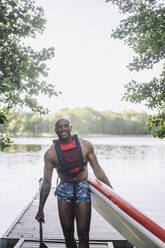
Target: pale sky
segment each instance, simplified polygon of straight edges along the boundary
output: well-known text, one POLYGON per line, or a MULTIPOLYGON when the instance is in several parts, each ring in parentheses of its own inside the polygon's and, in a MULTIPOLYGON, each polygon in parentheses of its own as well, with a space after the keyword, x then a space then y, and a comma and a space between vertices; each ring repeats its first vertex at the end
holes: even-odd
MULTIPOLYGON (((129 103, 121 102, 121 95, 123 91, 123 85, 132 79, 138 79, 144 81, 152 78, 153 74, 152 72, 131 73, 126 67, 131 60, 133 53, 131 49, 120 40, 115 40, 111 38, 111 29, 116 27, 122 17, 119 13, 117 8, 110 3, 106 3, 102 0, 35 0, 44 8, 47 21, 46 28, 43 35, 39 36, 34 40, 29 43, 36 49, 47 48, 53 46, 55 47, 55 57, 49 62, 50 72, 47 81, 55 82, 58 91, 62 91, 62 95, 54 98, 50 100, 46 97, 40 98, 40 103, 43 103, 50 108, 51 112, 55 112, 60 109, 64 108, 87 107, 91 107, 96 110, 111 110, 115 112, 119 112, 132 109, 138 111, 148 110, 142 105, 136 105, 129 103)), ((154 70, 157 74, 158 69, 154 70)))

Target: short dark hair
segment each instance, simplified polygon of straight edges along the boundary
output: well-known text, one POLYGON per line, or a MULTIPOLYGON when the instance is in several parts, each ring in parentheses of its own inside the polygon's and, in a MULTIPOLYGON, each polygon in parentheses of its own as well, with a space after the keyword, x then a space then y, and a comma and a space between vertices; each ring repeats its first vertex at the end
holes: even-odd
POLYGON ((69 124, 70 126, 71 124, 70 120, 69 120, 65 118, 59 118, 55 123, 55 128, 57 126, 58 122, 62 121, 60 120, 64 120, 67 121, 69 124))

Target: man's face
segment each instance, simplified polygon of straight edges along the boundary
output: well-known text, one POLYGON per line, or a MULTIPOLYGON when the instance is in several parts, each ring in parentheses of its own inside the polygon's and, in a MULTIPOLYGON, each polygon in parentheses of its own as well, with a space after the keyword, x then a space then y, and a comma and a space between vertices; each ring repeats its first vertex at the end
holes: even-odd
POLYGON ((68 120, 62 119, 58 121, 57 122, 55 127, 55 131, 56 133, 60 140, 61 139, 63 141, 64 141, 71 137, 71 133, 72 127, 69 122, 68 120))

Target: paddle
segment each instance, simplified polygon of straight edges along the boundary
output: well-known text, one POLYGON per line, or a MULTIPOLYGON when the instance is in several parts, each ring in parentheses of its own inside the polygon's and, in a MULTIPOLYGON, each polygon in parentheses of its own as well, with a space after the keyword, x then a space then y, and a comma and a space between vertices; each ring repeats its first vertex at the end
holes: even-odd
POLYGON ((43 241, 43 235, 42 222, 41 221, 39 222, 40 226, 40 244, 39 248, 48 248, 43 241))
MULTIPOLYGON (((43 241, 43 233, 42 222, 40 219, 39 223, 39 227, 40 239, 40 247, 38 248, 48 248, 43 241)), ((40 178, 38 182, 39 182, 39 192, 41 189, 42 180, 44 179, 40 178)))
POLYGON ((40 221, 40 248, 48 248, 43 241, 43 236, 42 225, 42 221, 40 221))

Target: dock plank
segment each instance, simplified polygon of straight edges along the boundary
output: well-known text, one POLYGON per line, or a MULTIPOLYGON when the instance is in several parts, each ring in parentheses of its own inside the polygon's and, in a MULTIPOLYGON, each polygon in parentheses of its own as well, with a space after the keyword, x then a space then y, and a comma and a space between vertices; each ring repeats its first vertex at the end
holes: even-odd
MULTIPOLYGON (((20 240, 14 247, 15 248, 38 248, 39 246, 39 242, 35 241, 24 240, 20 240)), ((66 246, 65 247, 65 242, 53 241, 47 241, 43 243, 49 248, 65 248, 66 246)), ((90 248, 109 248, 109 244, 105 242, 106 243, 90 242, 90 248)))

